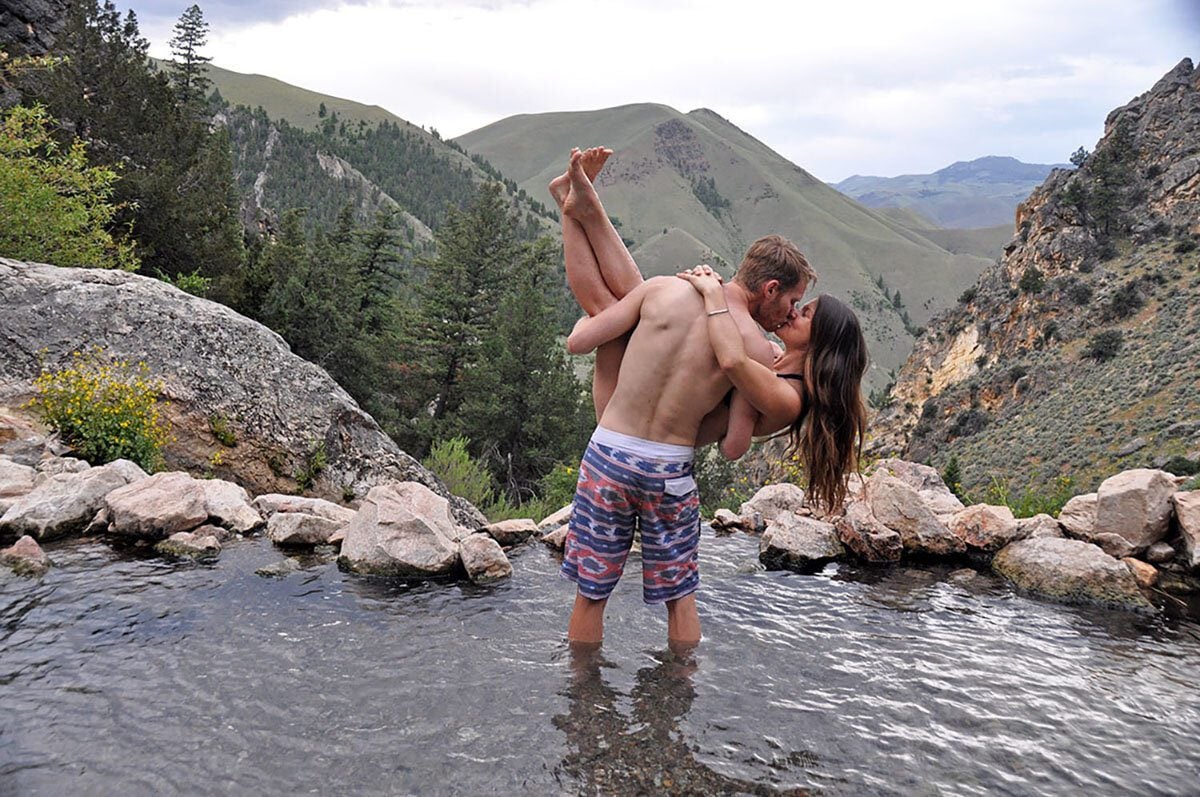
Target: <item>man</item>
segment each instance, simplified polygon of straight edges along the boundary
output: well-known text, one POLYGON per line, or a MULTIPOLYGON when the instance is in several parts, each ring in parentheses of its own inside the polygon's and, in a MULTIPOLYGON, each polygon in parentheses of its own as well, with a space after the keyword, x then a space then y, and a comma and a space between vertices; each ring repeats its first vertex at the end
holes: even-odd
MULTIPOLYGON (((699 498, 692 472, 693 447, 701 437, 701 422, 732 389, 709 344, 703 300, 689 284, 672 276, 648 279, 598 315, 580 320, 568 340, 568 351, 584 354, 631 331, 615 386, 583 459, 562 568, 563 575, 577 583, 578 591, 567 637, 575 644, 597 644, 602 640, 605 603, 620 576, 637 526, 642 533, 643 595, 646 602, 667 604, 669 642, 690 646, 701 639, 694 594, 698 584, 699 498)), ((779 236, 767 236, 752 244, 732 283, 724 287, 728 311, 742 333, 747 354, 769 366, 773 351, 757 326, 773 331, 788 320, 814 274, 798 248, 779 236)), ((589 179, 572 161, 569 213, 585 220, 604 213, 589 179)), ((754 411, 744 402, 730 412, 730 426, 754 422, 754 411)))

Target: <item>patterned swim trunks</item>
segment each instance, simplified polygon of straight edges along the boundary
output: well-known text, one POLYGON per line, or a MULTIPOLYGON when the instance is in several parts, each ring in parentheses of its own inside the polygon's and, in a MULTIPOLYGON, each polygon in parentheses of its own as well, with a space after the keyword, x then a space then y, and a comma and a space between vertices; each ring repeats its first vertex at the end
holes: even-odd
POLYGON ((643 570, 643 598, 646 603, 660 603, 684 597, 698 589, 699 496, 693 476, 691 448, 642 440, 598 427, 582 459, 561 572, 563 576, 577 583, 579 592, 589 599, 602 600, 610 595, 622 573, 636 527, 641 531, 643 570))

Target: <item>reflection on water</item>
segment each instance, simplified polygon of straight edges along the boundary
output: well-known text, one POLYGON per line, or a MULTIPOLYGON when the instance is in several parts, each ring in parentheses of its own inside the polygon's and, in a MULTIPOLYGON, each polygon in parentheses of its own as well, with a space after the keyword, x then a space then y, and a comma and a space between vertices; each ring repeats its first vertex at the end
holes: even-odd
POLYGON ((196 566, 80 540, 49 548, 58 566, 39 582, 0 573, 0 793, 191 794, 795 794, 1196 793, 1200 773, 1200 626, 1188 608, 1157 618, 1049 604, 1026 599, 986 572, 934 567, 873 569, 834 564, 815 576, 763 571, 756 566, 756 541, 741 534, 718 538, 706 531, 702 545, 700 609, 706 640, 686 656, 658 649, 667 632, 662 609, 643 606, 637 578, 627 580, 610 600, 602 655, 573 657, 562 639, 573 595, 552 554, 536 544, 514 554, 514 578, 486 588, 461 583, 409 584, 347 575, 323 557, 306 558, 301 572, 265 579, 254 572, 284 557, 265 539, 234 542, 209 566, 196 566))

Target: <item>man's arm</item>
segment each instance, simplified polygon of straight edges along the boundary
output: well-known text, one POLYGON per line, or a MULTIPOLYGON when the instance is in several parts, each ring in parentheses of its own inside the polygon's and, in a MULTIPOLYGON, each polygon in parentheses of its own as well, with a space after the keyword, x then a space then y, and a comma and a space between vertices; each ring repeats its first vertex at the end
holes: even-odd
POLYGON ((581 318, 575 325, 567 341, 567 351, 572 354, 585 354, 610 341, 614 340, 632 329, 639 320, 643 301, 657 282, 663 278, 646 280, 620 300, 595 316, 581 318))

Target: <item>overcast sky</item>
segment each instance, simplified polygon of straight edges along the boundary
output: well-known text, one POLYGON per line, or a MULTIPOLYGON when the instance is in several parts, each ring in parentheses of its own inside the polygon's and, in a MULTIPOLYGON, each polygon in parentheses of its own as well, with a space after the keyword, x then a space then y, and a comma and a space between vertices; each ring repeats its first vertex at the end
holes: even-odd
MULTIPOLYGON (((211 27, 207 52, 219 67, 268 75, 317 91, 384 107, 401 117, 453 137, 513 114, 595 109, 636 102, 660 102, 682 110, 709 107, 823 180, 836 181, 854 174, 922 173, 984 155, 1011 155, 1028 162, 1062 163, 1077 146, 1095 144, 1108 111, 1143 92, 1184 57, 1200 58, 1200 0, 955 0, 951 2, 776 2, 745 0, 567 2, 563 0, 287 0, 248 3, 217 0, 200 4, 211 27)), ((154 56, 169 57, 167 41, 186 0, 123 0, 137 12, 154 56)))

